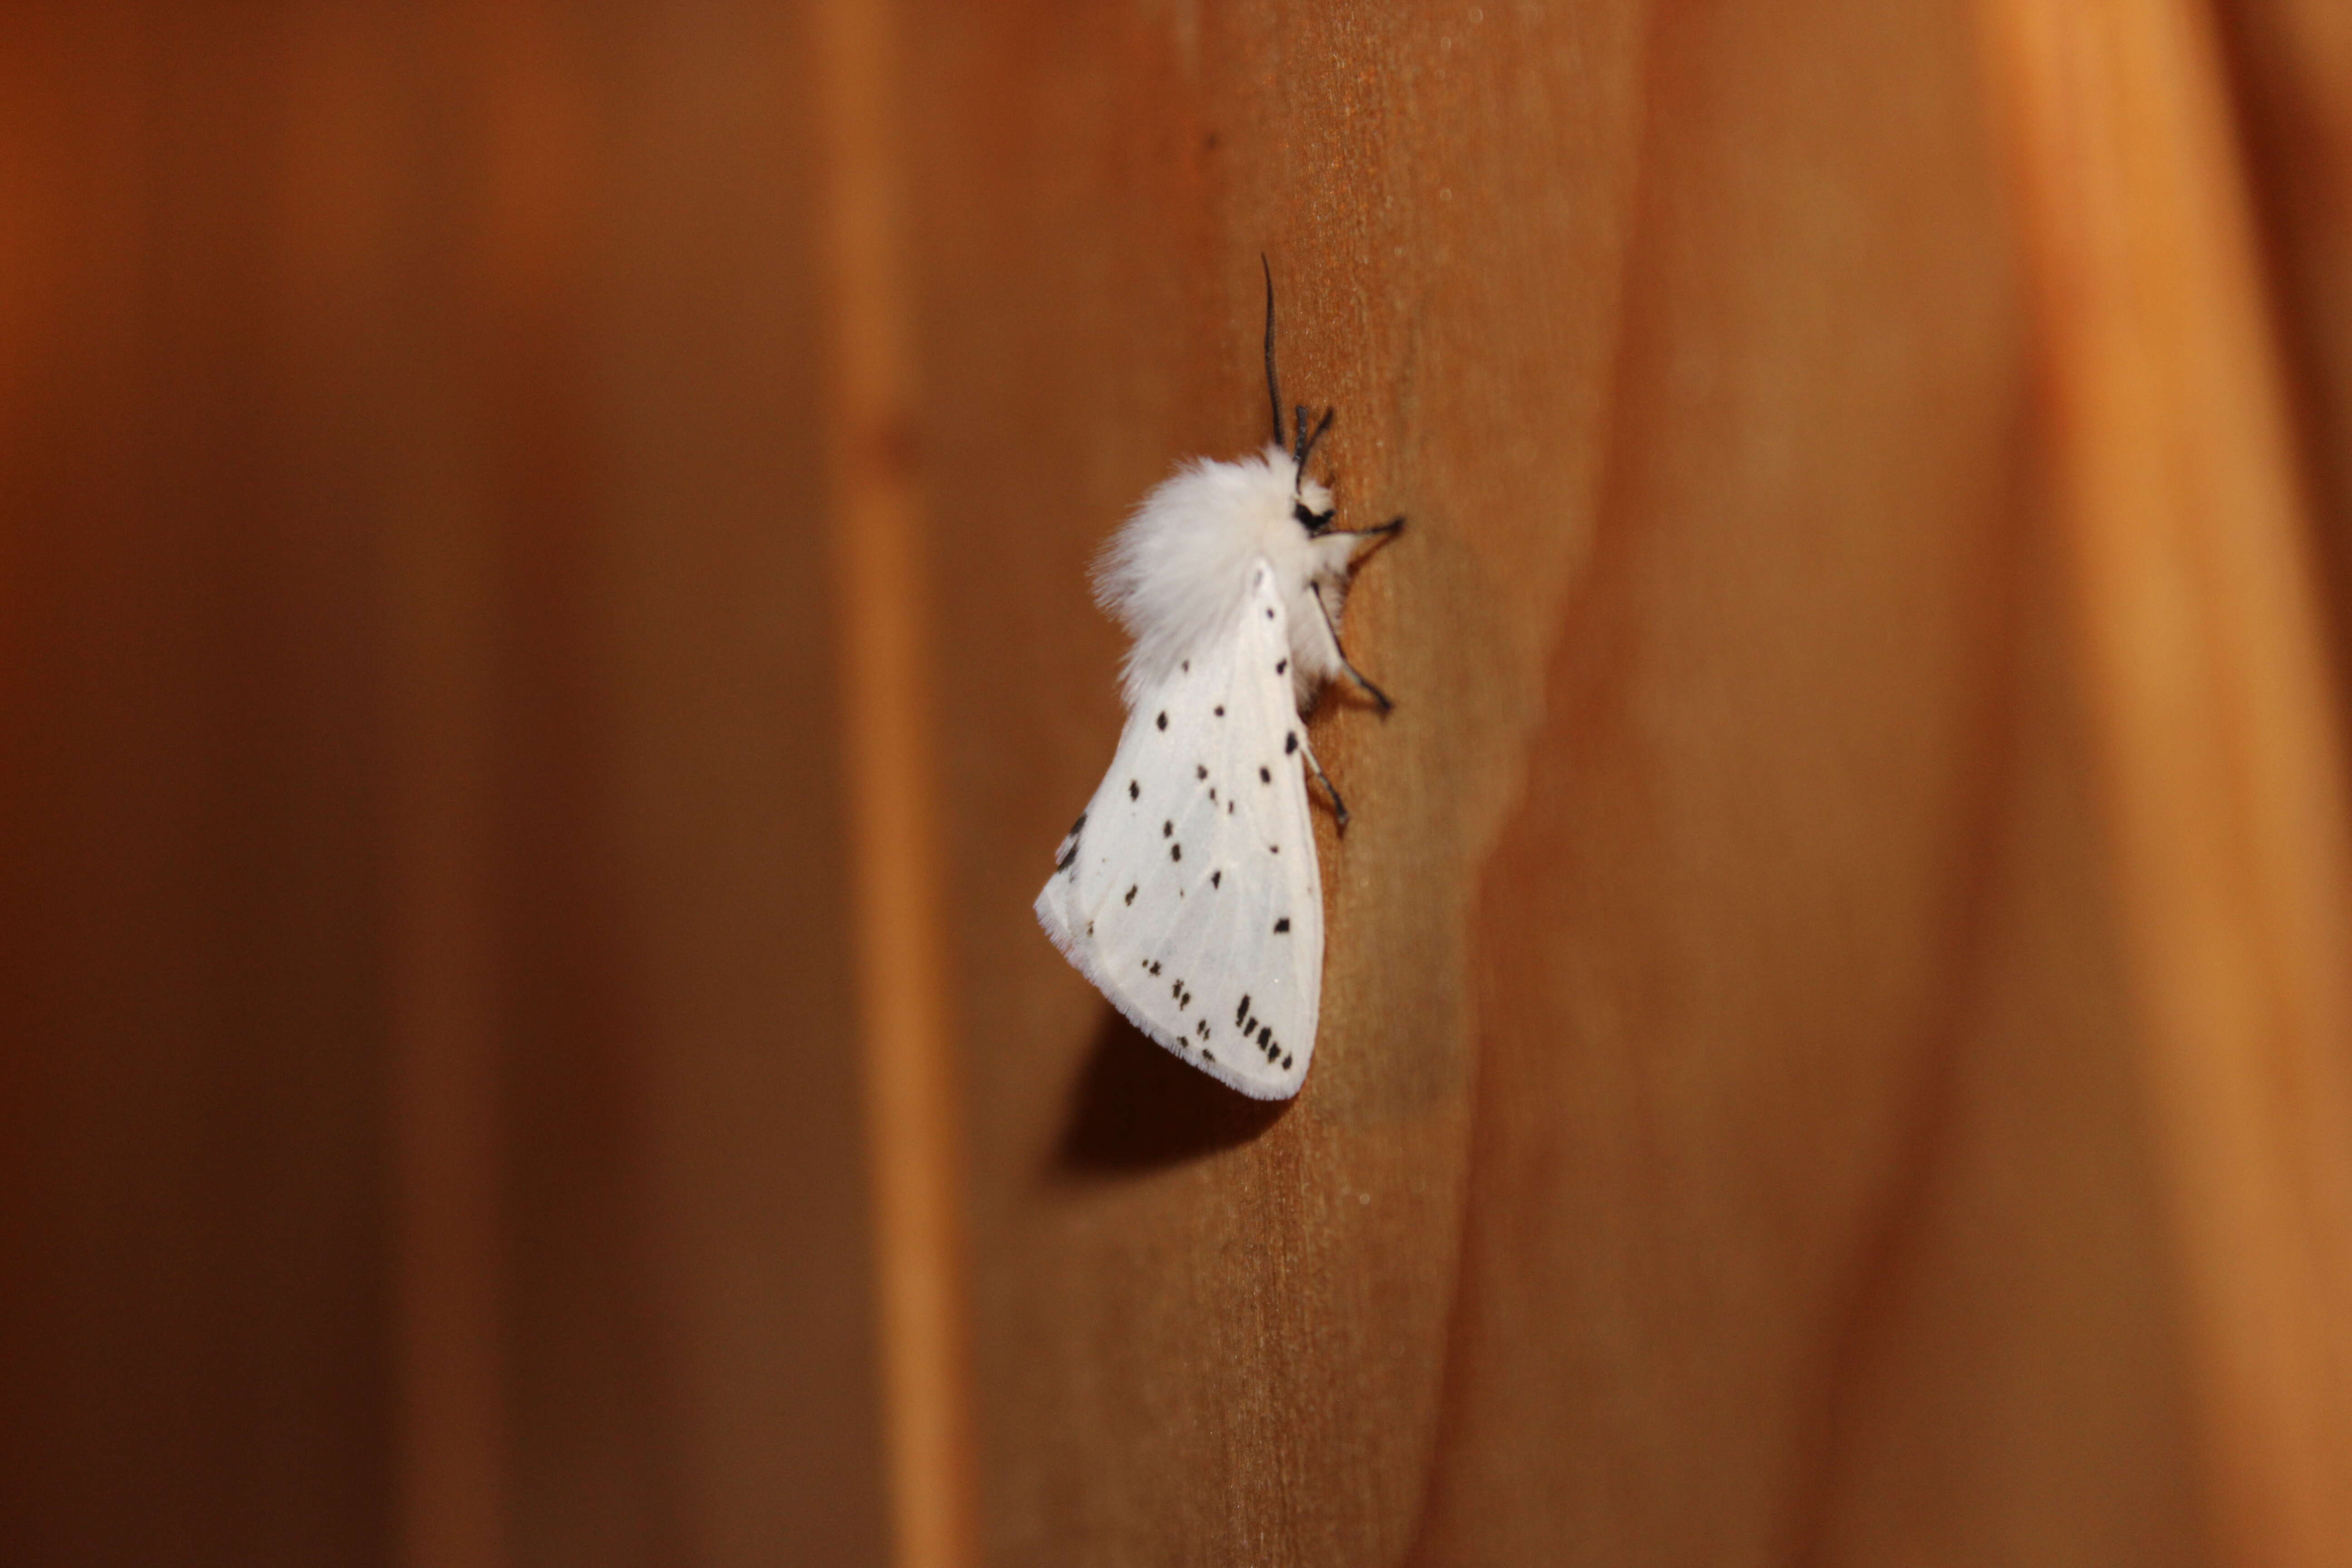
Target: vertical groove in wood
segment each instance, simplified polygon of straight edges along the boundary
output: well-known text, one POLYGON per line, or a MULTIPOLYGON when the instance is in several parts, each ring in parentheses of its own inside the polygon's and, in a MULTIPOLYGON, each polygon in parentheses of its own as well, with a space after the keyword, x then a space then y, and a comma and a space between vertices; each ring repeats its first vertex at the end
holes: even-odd
POLYGON ((867 1075, 867 1131, 894 1560, 904 1568, 956 1568, 975 1559, 958 1172, 961 1162, 947 1018, 924 563, 910 420, 914 395, 909 297, 901 235, 895 112, 897 8, 867 0, 824 0, 815 13, 827 180, 824 218, 830 313, 831 503, 835 531, 857 994, 867 1075))
POLYGON ((2352 1486, 2346 1378, 2351 1184, 2345 1071, 2352 1051, 2344 778, 2303 508, 2208 17, 2181 0, 1992 0, 1986 9, 1991 69, 2009 120, 2037 295, 2061 521, 2074 556, 2074 610, 2143 1031, 2142 1071, 2180 1270, 2217 1547, 2234 1563, 2352 1562, 2352 1486))

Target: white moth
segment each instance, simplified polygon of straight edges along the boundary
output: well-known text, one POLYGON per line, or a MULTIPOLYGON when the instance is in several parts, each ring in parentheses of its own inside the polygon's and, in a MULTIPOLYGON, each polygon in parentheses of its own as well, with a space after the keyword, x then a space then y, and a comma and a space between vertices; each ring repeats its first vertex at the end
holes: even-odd
POLYGON ((1323 942, 1321 889, 1305 778, 1309 769, 1325 786, 1342 830, 1349 814, 1309 750, 1302 716, 1326 683, 1345 675, 1386 711, 1390 700, 1349 664, 1337 635, 1353 557, 1369 542, 1394 534, 1402 518, 1367 531, 1336 530, 1328 489, 1307 476, 1307 461, 1333 416, 1308 430, 1305 406, 1297 408, 1287 452, 1274 357, 1274 303, 1269 268, 1265 353, 1275 440, 1259 454, 1232 461, 1194 460, 1150 492, 1109 544, 1097 572, 1097 596, 1134 637, 1123 676, 1129 719, 1108 774, 1058 848, 1055 871, 1034 905, 1044 929, 1066 956, 1136 1026, 1161 1046, 1244 1094, 1265 1100, 1293 1097, 1306 1075, 1317 1035, 1323 942))

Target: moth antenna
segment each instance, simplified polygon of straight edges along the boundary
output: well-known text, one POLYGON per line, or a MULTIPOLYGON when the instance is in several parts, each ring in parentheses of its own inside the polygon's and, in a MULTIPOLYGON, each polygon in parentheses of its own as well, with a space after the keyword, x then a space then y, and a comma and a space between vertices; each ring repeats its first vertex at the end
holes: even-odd
POLYGON ((1295 491, 1303 485, 1304 468, 1315 447, 1330 426, 1336 416, 1336 407, 1328 407, 1322 418, 1310 434, 1306 433, 1306 407, 1302 405, 1297 410, 1297 429, 1301 435, 1296 459, 1295 491))
POLYGON ((1275 299, 1269 262, 1262 252, 1261 262, 1265 275, 1266 301, 1264 348, 1265 367, 1272 413, 1274 444, 1278 447, 1286 445, 1276 357, 1275 299))

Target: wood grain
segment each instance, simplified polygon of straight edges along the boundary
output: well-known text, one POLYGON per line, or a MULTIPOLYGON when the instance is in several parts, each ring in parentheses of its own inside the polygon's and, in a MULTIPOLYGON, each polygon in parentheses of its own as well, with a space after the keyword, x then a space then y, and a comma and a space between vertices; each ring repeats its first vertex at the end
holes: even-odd
POLYGON ((925 257, 926 456, 950 518, 936 528, 943 638, 958 649, 942 700, 973 1151, 974 1314, 984 1518, 992 1562, 1392 1562, 1409 1547, 1434 1438, 1471 1110, 1468 884, 1540 695, 1533 674, 1598 484, 1640 69, 1638 29, 1616 8, 1529 21, 1497 5, 1478 27, 1411 8, 1387 13, 929 8, 919 21, 919 254, 925 257), (1347 511, 1412 518, 1406 536, 1367 566, 1349 605, 1352 651, 1401 700, 1391 721, 1336 701, 1318 718, 1316 742, 1357 813, 1347 841, 1322 837, 1330 938, 1322 1036, 1308 1092, 1269 1121, 1139 1042, 1042 941, 1028 912, 1052 840, 1095 784, 1116 734, 1116 637, 1087 603, 1086 563, 1111 522, 1181 456, 1244 448, 1263 420, 1255 353, 1261 249, 1281 290, 1285 387, 1340 409, 1329 448, 1347 511), (1537 143, 1598 174, 1580 189, 1537 143))
POLYGON ((2200 1313, 2175 1255, 2179 1144, 2150 1131, 2139 897, 2107 834, 2108 692, 2085 679, 2033 323, 1972 7, 1397 9, 1336 19, 1304 12, 927 13, 919 75, 928 460, 956 487, 935 536, 950 668, 943 704, 967 1022, 983 1495, 992 1558, 1007 1562, 2229 1560, 2236 1538, 2210 1517, 2200 1313), (1415 520, 1354 601, 1360 655, 1406 701, 1387 725, 1336 701, 1317 721, 1359 820, 1326 850, 1333 932, 1324 1038, 1308 1093, 1272 1117, 1224 1103, 1142 1047, 1027 929, 1038 857, 1109 752, 1115 638, 1081 604, 1085 561, 1113 519, 1176 458, 1253 439, 1251 258, 1263 247, 1285 287, 1288 382, 1338 404, 1342 503, 1415 520))
POLYGON ((10 1478, 0 1557, 22 1563, 878 1563, 887 1552, 849 938, 824 468, 824 347, 813 108, 772 88, 807 57, 798 16, 739 5, 646 15, 555 5, 14 6, 1 27, 0 480, 6 1015, 0 1445, 10 1478))
POLYGON ((2252 1563, 2352 1561, 2352 858, 2341 738, 2299 466, 2210 16, 2166 0, 2063 7, 2011 0, 1990 8, 1992 61, 2010 116, 2040 310, 2055 508, 2067 543, 2106 823, 2116 847, 2122 938, 2145 1033, 2139 1053, 2179 1281, 2206 1492, 2223 1560, 2252 1563))
POLYGON ((2241 162, 2264 251, 2269 312, 2280 332, 2277 343, 2325 574, 2339 697, 2352 692, 2352 13, 2326 0, 2235 0, 2214 6, 2233 93, 2233 119, 2248 151, 2241 162))
POLYGON ((2100 1055, 2124 1034, 2099 921, 2101 865, 2082 805, 2067 799, 2066 666, 2047 628, 2046 553, 2032 549, 2024 345, 1999 190, 1968 57, 1969 16, 1815 8, 1680 14, 1652 35, 1644 152, 1596 549, 1568 606, 1522 795, 1482 876, 1477 915, 1479 1075, 1462 1269, 1423 1562, 1989 1561, 2070 1540, 2112 1561, 2180 1547, 2189 1531, 2165 1482, 2179 1472, 2170 1406, 2163 1300, 2134 1291, 2158 1273, 2127 1079, 2100 1055), (2030 1159, 2069 1177, 2028 1198, 2003 1163, 2030 1159), (2031 1292, 2000 1268, 2000 1246, 2034 1247, 2031 1292), (2064 963, 2042 945, 2079 920, 2064 963))
POLYGON ((242 153, 272 142, 273 75, 247 23, 159 24, 143 34, 64 7, 12 12, 0 58, 10 237, 0 363, 0 1465, 9 1477, 0 1557, 22 1563, 320 1563, 382 1556, 393 1508, 383 1104, 382 870, 366 810, 379 741, 364 691, 379 651, 368 531, 299 525, 337 501, 335 475, 282 461, 318 412, 279 400, 292 376, 272 252, 248 247, 274 226, 274 179, 242 153))
POLYGON ((0 29, 0 1559, 37 1563, 569 1564, 2347 1563, 2352 1444, 2352 861, 2342 742, 2352 638, 2349 32, 2321 0, 1579 0, 599 5, 278 0, 257 5, 15 5, 0 29), (1411 519, 1350 597, 1350 650, 1401 701, 1391 718, 1334 695, 1312 723, 1355 821, 1319 828, 1330 942, 1316 1070, 1289 1106, 1246 1104, 1143 1042, 1054 953, 1028 906, 1116 740, 1118 640, 1086 585, 1099 541, 1173 462, 1260 439, 1259 256, 1279 286, 1285 386, 1339 415, 1325 448, 1347 514, 1411 519))
POLYGON ((842 642, 844 750, 866 1109, 894 1561, 908 1568, 958 1568, 976 1561, 957 1062, 949 1031, 940 834, 930 580, 909 431, 915 409, 916 362, 905 213, 900 13, 895 5, 835 0, 815 9, 824 136, 826 289, 832 328, 827 377, 828 489, 842 642))

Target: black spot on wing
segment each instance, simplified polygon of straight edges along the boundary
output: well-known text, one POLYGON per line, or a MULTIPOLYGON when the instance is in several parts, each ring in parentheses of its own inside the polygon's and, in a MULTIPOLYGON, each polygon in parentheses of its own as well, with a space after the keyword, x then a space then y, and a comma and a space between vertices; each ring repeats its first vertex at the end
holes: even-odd
POLYGON ((1286 916, 1277 920, 1273 929, 1276 933, 1287 933, 1291 928, 1291 923, 1289 918, 1286 916))
POLYGON ((1135 780, 1131 778, 1129 792, 1129 797, 1132 802, 1139 797, 1139 784, 1135 780))
POLYGON ((1286 731, 1285 750, 1286 754, 1292 754, 1297 752, 1298 743, 1296 731, 1286 731))
POLYGON ((1239 1028, 1247 1016, 1250 1003, 1250 996, 1245 993, 1240 1000, 1235 1016, 1235 1026, 1239 1028))
POLYGON ((1270 769, 1263 765, 1258 769, 1262 784, 1270 784, 1271 780, 1270 769))
POLYGON ((1225 708, 1221 704, 1214 707, 1213 710, 1213 716, 1223 718, 1225 713, 1225 708))
POLYGON ((1172 837, 1172 820, 1163 820, 1163 838, 1172 837))
POLYGON ((1181 862, 1181 847, 1180 842, 1171 845, 1171 861, 1181 862))
POLYGON ((1168 715, 1164 710, 1157 715, 1157 728, 1164 731, 1168 726, 1168 715))
POLYGON ((1277 662, 1275 672, 1278 675, 1286 673, 1288 659, 1286 658, 1277 662))
POLYGON ((1221 887, 1222 868, 1213 871, 1212 879, 1213 888, 1221 887))
POLYGON ((1124 903, 1129 906, 1133 903, 1138 889, 1136 885, 1130 885, 1124 898, 1124 903))

